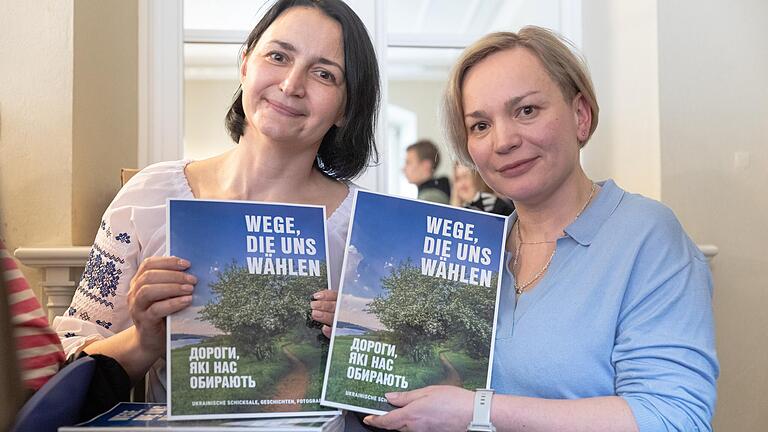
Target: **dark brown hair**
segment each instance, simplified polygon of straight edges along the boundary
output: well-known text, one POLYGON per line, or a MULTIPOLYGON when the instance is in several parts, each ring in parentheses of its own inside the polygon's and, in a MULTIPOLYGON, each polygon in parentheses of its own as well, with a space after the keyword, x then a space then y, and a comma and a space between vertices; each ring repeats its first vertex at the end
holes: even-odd
MULTIPOLYGON (((339 180, 355 178, 369 165, 369 161, 378 162, 378 157, 374 137, 380 97, 379 71, 374 49, 364 24, 351 8, 341 0, 278 0, 266 13, 250 33, 243 47, 244 57, 250 54, 264 32, 281 14, 293 7, 306 7, 318 9, 341 25, 344 49, 346 89, 347 93, 344 123, 341 127, 332 126, 324 136, 317 154, 316 165, 324 174, 339 180)), ((238 87, 225 118, 225 125, 231 138, 237 143, 244 133, 246 122, 242 102, 242 88, 238 87)))

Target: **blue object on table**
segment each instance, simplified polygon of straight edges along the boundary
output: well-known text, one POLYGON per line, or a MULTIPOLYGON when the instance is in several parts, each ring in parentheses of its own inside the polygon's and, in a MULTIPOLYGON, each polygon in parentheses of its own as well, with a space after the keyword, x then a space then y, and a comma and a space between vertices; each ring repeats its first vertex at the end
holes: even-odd
POLYGON ((80 412, 85 400, 95 369, 95 360, 88 356, 84 356, 76 360, 61 370, 31 397, 19 412, 12 432, 56 432, 59 426, 78 424, 80 412))

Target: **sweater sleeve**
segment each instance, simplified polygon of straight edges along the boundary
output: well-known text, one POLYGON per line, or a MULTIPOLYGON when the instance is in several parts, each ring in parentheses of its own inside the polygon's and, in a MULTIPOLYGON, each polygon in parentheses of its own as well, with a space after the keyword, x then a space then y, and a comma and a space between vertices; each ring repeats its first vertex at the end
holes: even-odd
POLYGON ((704 257, 686 235, 670 211, 651 232, 638 253, 623 303, 616 334, 616 342, 612 358, 616 373, 616 393, 625 399, 632 411, 641 432, 660 431, 711 431, 711 422, 716 400, 716 381, 719 371, 715 348, 714 326, 712 310, 712 281, 708 265, 704 257))
POLYGON ((0 240, 0 277, 3 277, 7 295, 18 358, 24 385, 30 389, 37 390, 55 374, 64 360, 64 355, 60 341, 56 334, 49 325, 47 317, 40 303, 11 256, 0 240))

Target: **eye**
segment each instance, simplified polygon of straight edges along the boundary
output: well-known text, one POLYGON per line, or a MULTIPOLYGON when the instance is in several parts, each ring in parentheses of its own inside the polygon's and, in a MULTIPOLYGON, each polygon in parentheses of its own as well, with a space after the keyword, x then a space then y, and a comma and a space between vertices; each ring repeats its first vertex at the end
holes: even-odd
POLYGON ((535 116, 537 112, 537 108, 534 106, 530 105, 526 105, 526 106, 521 107, 518 112, 520 116, 528 118, 535 116))
POLYGON ((335 75, 330 72, 326 70, 319 70, 315 72, 316 76, 318 76, 321 80, 326 81, 331 83, 335 83, 337 81, 335 75))
POLYGON ((469 127, 470 132, 477 133, 481 133, 488 129, 489 127, 488 123, 484 122, 477 122, 469 127))
POLYGON ((272 51, 267 54, 268 59, 269 59, 274 62, 279 63, 283 63, 287 60, 286 57, 283 53, 275 51, 272 51))

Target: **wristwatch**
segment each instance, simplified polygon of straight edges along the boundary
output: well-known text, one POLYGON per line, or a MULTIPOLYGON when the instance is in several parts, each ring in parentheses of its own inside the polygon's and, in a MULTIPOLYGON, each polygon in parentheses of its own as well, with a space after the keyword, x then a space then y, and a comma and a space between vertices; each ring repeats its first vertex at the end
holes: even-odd
POLYGON ((473 414, 472 420, 467 429, 468 432, 495 432, 496 428, 492 424, 490 420, 492 398, 494 391, 493 389, 476 389, 475 392, 473 414))

